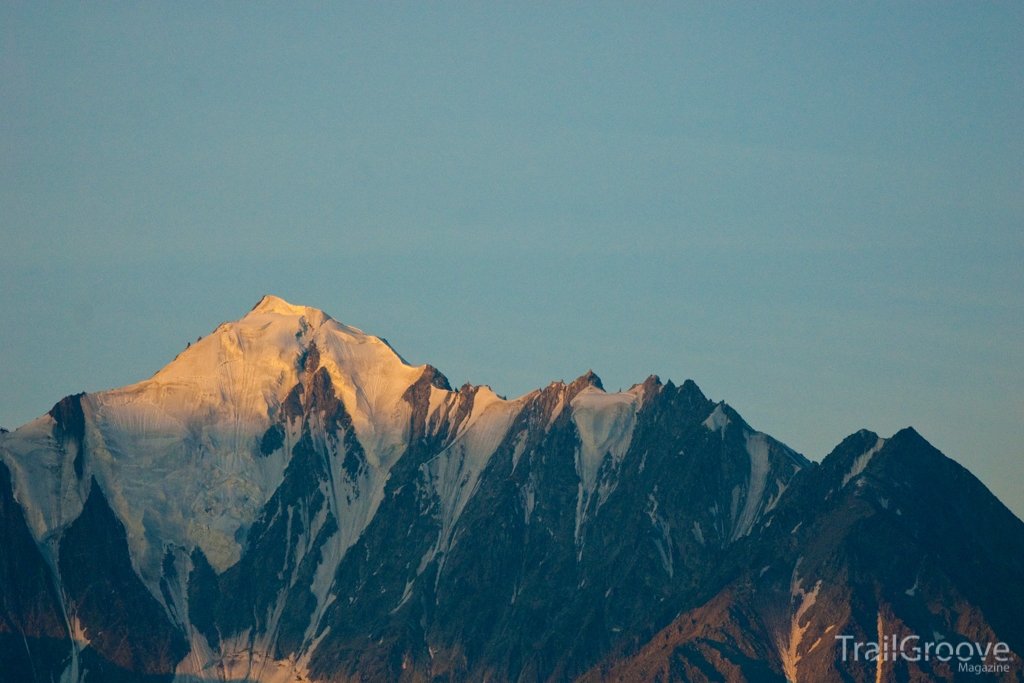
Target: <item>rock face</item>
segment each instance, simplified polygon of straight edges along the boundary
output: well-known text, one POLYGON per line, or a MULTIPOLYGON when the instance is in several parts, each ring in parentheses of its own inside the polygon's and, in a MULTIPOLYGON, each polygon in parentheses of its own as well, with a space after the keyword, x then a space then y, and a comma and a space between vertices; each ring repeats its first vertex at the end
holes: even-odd
POLYGON ((973 477, 908 428, 888 440, 860 431, 817 465, 748 425, 727 404, 710 402, 690 380, 678 386, 651 378, 625 392, 608 394, 593 373, 507 401, 484 386, 453 388, 436 368, 408 366, 385 342, 309 309, 267 296, 241 321, 224 324, 147 381, 123 389, 63 398, 48 415, 0 438, 0 681, 379 681, 438 682, 959 680, 958 662, 842 659, 843 644, 914 634, 951 643, 1005 643, 1007 667, 998 680, 1021 680, 1024 627, 1024 526, 973 477))
MULTIPOLYGON (((936 450, 910 427, 885 440, 865 430, 846 438, 821 464, 812 464, 798 475, 755 541, 737 550, 720 569, 721 590, 709 600, 681 614, 636 653, 626 658, 607 657, 583 681, 848 681, 1023 680, 1019 653, 1024 642, 1024 524, 1000 503, 974 476, 936 450), (924 650, 926 641, 948 643, 956 653, 1001 642, 1007 643, 1006 671, 980 676, 961 670, 958 657, 913 659, 915 645, 924 650), (906 645, 907 657, 880 657, 878 662, 854 656, 855 642, 898 643, 915 636, 906 645)), ((975 653, 968 663, 979 664, 984 658, 975 653)), ((991 653, 987 663, 999 664, 991 653)))

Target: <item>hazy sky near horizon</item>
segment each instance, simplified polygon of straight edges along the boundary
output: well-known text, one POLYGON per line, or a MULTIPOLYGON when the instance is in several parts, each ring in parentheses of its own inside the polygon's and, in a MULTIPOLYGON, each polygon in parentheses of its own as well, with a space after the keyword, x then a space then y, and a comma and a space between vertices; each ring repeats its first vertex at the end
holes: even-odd
POLYGON ((456 384, 472 381, 512 397, 593 368, 612 392, 655 374, 678 383, 690 377, 714 400, 727 400, 753 425, 818 461, 848 434, 865 427, 887 436, 908 425, 977 475, 1020 517, 1024 508, 1024 3, 781 3, 769 5, 409 3, 256 4, 252 3, 4 3, 0 15, 0 424, 11 429, 46 412, 62 395, 121 386, 147 378, 196 337, 245 314, 266 292, 315 308, 386 339, 412 364, 435 364, 456 384))

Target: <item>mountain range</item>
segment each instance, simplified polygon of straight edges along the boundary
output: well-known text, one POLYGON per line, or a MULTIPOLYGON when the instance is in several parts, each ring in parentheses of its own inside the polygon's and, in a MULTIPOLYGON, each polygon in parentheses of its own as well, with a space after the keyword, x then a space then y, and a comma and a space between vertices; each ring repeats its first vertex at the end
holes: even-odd
POLYGON ((507 401, 485 386, 453 387, 432 365, 410 366, 384 341, 311 309, 268 296, 238 322, 224 323, 146 381, 120 389, 65 397, 46 415, 0 437, 0 681, 175 681, 517 683, 720 681, 1024 681, 1024 525, 980 481, 909 427, 886 439, 866 430, 850 435, 818 464, 749 425, 727 403, 710 401, 689 379, 678 386, 653 376, 623 392, 607 393, 593 372, 507 401))

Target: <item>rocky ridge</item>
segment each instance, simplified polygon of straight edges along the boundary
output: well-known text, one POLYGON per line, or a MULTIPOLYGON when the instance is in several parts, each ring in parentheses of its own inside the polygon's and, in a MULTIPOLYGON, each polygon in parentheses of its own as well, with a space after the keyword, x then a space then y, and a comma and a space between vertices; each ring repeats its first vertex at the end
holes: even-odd
MULTIPOLYGON (((1002 641, 1015 653, 1024 649, 1024 526, 980 482, 909 429, 885 440, 867 431, 852 435, 819 465, 748 425, 726 403, 713 403, 689 380, 678 386, 652 377, 624 392, 608 394, 593 373, 507 401, 483 385, 453 389, 437 368, 408 366, 384 341, 339 323, 319 311, 266 296, 243 320, 223 324, 146 382, 107 392, 66 397, 47 414, 0 439, 0 680, 135 681, 381 681, 958 680, 955 663, 842 661, 835 635, 922 634, 959 642, 1002 641)), ((1021 680, 1019 659, 998 680, 1021 680)))

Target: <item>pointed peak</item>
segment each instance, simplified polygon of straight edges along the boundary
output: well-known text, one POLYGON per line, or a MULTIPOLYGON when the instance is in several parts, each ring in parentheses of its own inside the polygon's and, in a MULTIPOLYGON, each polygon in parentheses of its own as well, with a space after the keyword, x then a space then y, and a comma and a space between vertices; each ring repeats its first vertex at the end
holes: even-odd
POLYGON ((634 394, 640 397, 642 403, 646 404, 650 397, 662 390, 664 386, 657 375, 652 374, 645 379, 642 383, 638 383, 631 386, 626 393, 634 394))
POLYGON ((591 386, 605 392, 601 379, 591 370, 588 370, 586 373, 575 380, 569 385, 570 389, 575 389, 580 390, 586 387, 591 386))
POLYGON ((863 472, 876 453, 885 445, 885 440, 880 438, 877 434, 866 429, 862 429, 848 436, 829 453, 822 461, 821 465, 834 479, 841 482, 840 487, 844 486, 852 479, 863 472))
POLYGON ((680 389, 692 394, 697 395, 703 400, 707 400, 705 396, 696 383, 692 379, 688 379, 683 382, 680 389))
POLYGON ((641 385, 642 392, 645 402, 648 397, 661 389, 663 385, 660 379, 661 378, 653 374, 648 376, 641 385))
POLYGON ((907 440, 911 442, 923 443, 928 444, 927 440, 916 431, 911 425, 900 430, 895 434, 893 435, 892 440, 907 440))
POLYGON ((250 309, 250 313, 257 313, 280 312, 286 310, 295 311, 299 308, 293 305, 281 298, 270 294, 266 294, 250 309))
POLYGON ((254 306, 246 317, 253 315, 258 315, 275 314, 289 316, 302 316, 312 319, 326 320, 331 318, 319 309, 306 306, 294 305, 277 296, 269 295, 264 295, 258 303, 254 306))
POLYGON ((900 430, 888 439, 880 440, 884 442, 886 447, 884 454, 891 457, 897 453, 896 460, 900 462, 900 467, 913 467, 912 462, 933 462, 937 459, 943 461, 951 459, 933 446, 930 442, 912 427, 908 426, 900 430))
POLYGON ((447 377, 432 365, 428 364, 424 366, 423 376, 429 384, 440 390, 452 391, 452 388, 447 377))

